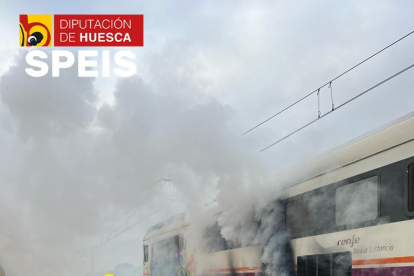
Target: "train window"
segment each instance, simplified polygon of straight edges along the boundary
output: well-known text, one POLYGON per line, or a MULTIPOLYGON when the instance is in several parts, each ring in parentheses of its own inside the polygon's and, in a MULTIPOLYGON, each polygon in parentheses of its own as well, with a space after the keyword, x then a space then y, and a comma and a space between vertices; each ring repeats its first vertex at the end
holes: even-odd
POLYGON ((374 176, 356 182, 339 187, 336 190, 335 198, 336 204, 336 225, 340 226, 373 220, 377 218, 378 214, 378 176, 374 176))
POLYGON ((334 190, 330 187, 323 187, 325 188, 310 192, 298 199, 286 202, 286 224, 289 229, 291 234, 296 237, 306 235, 310 235, 320 233, 325 233, 331 230, 334 225, 334 220, 335 216, 334 209, 334 198, 333 194, 334 190))
POLYGON ((149 259, 148 245, 144 245, 144 263, 147 263, 149 259))
POLYGON ((352 274, 352 260, 351 253, 349 252, 342 252, 338 253, 333 253, 331 259, 332 259, 332 263, 331 267, 332 273, 331 275, 340 276, 351 276, 352 274))
POLYGON ((297 276, 307 276, 307 257, 305 256, 301 256, 297 257, 297 276))
POLYGON ((410 164, 408 168, 408 211, 410 212, 414 212, 414 164, 410 164))
MULTIPOLYGON (((318 255, 318 276, 331 276, 331 255, 329 254, 321 254, 323 255, 318 255)), ((334 273, 333 275, 335 275, 334 273)))
POLYGON ((302 256, 297 256, 297 276, 352 276, 352 260, 350 252, 338 252, 336 253, 331 253, 314 255, 302 256))
POLYGON ((202 246, 204 251, 210 253, 214 252, 227 250, 231 248, 230 247, 226 240, 222 237, 221 233, 221 229, 217 223, 213 225, 205 228, 203 235, 202 246))
POLYGON ((307 276, 316 276, 317 274, 317 255, 312 255, 314 256, 307 256, 307 276))
POLYGON ((314 232, 315 228, 314 223, 314 219, 310 211, 308 203, 304 198, 289 202, 286 205, 286 222, 289 229, 292 235, 314 232))

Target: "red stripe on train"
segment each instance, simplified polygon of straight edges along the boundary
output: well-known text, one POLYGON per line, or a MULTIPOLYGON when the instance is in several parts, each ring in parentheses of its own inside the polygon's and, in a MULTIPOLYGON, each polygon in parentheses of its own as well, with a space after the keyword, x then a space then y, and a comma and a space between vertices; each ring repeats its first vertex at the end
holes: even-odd
POLYGON ((387 264, 406 263, 414 263, 414 256, 406 256, 404 257, 399 257, 387 258, 377 259, 357 260, 352 261, 352 265, 361 265, 380 264, 387 264))
POLYGON ((261 267, 240 267, 236 268, 229 268, 217 269, 213 269, 207 270, 203 272, 203 275, 216 273, 233 272, 233 271, 238 272, 252 272, 261 271, 261 267))

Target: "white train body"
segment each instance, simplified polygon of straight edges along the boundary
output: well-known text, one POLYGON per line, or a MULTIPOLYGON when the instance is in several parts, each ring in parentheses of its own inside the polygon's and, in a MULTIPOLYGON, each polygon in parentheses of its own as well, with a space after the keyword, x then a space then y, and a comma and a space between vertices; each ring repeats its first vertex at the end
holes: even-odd
MULTIPOLYGON (((276 178, 279 186, 281 182, 286 187, 281 198, 285 208, 286 224, 292 236, 291 243, 295 269, 298 276, 340 276, 345 275, 368 276, 395 276, 414 275, 414 237, 414 194, 414 117, 411 115, 328 153, 308 164, 304 164, 276 178)), ((211 253, 203 253, 198 250, 196 245, 191 243, 191 226, 182 221, 162 226, 156 231, 150 230, 143 242, 147 252, 144 262, 144 275, 159 276, 174 276, 172 275, 160 275, 154 272, 153 252, 155 243, 168 237, 182 236, 183 242, 177 241, 177 254, 184 269, 179 270, 175 275, 235 275, 246 276, 261 275, 262 265, 260 260, 261 250, 256 246, 218 251, 211 253)))

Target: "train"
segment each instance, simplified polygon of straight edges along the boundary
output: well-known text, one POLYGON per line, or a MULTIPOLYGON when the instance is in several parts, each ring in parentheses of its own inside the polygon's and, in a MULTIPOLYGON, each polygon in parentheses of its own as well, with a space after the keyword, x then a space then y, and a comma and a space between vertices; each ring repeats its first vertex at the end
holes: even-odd
MULTIPOLYGON (((325 153, 311 162, 302 164, 277 177, 278 183, 283 183, 283 189, 277 198, 283 208, 283 218, 284 226, 289 234, 292 251, 292 259, 293 275, 302 276, 395 276, 414 275, 414 240, 411 235, 414 231, 414 159, 414 113, 405 116, 325 153)), ((261 246, 229 247, 224 245, 218 250, 202 251, 200 246, 193 242, 199 234, 188 220, 185 214, 181 214, 148 229, 143 241, 143 276, 164 276, 168 275, 191 276, 210 276, 227 275, 250 276, 266 275, 263 267, 261 246)), ((212 225, 221 211, 213 208, 211 216, 212 225)))

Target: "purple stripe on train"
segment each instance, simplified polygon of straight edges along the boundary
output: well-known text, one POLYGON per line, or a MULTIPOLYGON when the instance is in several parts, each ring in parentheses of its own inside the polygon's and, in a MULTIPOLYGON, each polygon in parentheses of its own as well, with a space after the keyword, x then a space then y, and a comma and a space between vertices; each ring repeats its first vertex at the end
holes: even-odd
MULTIPOLYGON (((368 268, 356 268, 352 269, 352 276, 413 276, 414 274, 414 266, 410 267, 390 267, 368 268)), ((236 273, 237 276, 256 276, 261 275, 260 273, 236 273)), ((224 274, 204 274, 201 276, 230 276, 235 275, 230 273, 226 273, 224 274)))
POLYGON ((410 276, 414 275, 414 267, 410 266, 412 267, 390 267, 368 268, 357 268, 352 269, 352 276, 410 276))
POLYGON ((234 274, 230 273, 220 274, 202 274, 202 276, 231 276, 235 275, 240 276, 259 276, 262 274, 259 272, 255 272, 257 273, 252 272, 248 273, 237 273, 237 272, 234 274))

